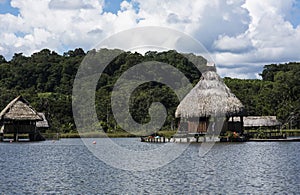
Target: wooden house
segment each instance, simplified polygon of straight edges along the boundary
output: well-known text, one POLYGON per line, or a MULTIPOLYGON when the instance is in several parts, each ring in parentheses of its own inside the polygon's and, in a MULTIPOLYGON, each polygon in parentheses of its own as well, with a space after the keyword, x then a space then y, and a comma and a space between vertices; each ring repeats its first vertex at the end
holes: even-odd
POLYGON ((0 138, 2 141, 5 136, 5 134, 13 134, 13 137, 14 141, 18 141, 19 134, 20 135, 22 135, 27 134, 30 141, 40 141, 45 139, 41 136, 41 135, 36 126, 37 121, 42 121, 43 119, 35 110, 35 109, 31 107, 27 100, 26 100, 21 96, 19 96, 13 100, 1 111, 0 116, 0 125, 1 129, 0 134, 0 138))
POLYGON ((180 118, 181 124, 179 124, 179 133, 198 134, 210 134, 208 133, 218 134, 223 133, 227 131, 232 131, 236 132, 243 133, 243 116, 242 116, 244 107, 241 102, 230 90, 225 84, 220 77, 215 71, 208 71, 203 73, 199 81, 196 85, 185 97, 180 103, 175 113, 175 117, 180 118), (232 118, 236 116, 240 117, 240 121, 233 121, 232 118))

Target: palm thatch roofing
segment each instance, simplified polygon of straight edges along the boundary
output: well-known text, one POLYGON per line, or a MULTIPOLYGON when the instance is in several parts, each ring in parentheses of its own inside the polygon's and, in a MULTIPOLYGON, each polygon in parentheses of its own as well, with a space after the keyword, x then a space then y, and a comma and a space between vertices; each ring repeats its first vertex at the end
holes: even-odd
MULTIPOLYGON (((277 120, 276 116, 248 116, 243 118, 244 127, 266 127, 279 126, 282 124, 277 120)), ((238 117, 234 117, 233 119, 235 122, 240 121, 240 118, 238 117)))
POLYGON ((44 120, 40 121, 37 121, 36 123, 36 127, 41 128, 49 128, 50 127, 48 122, 44 113, 40 112, 37 114, 44 120))
POLYGON ((13 100, 1 111, 0 116, 0 120, 3 121, 12 120, 17 121, 36 121, 43 120, 41 116, 39 116, 37 112, 31 107, 27 100, 26 100, 21 96, 19 96, 13 100))
POLYGON ((189 118, 198 117, 221 116, 232 116, 241 114, 244 108, 241 102, 230 90, 225 84, 218 74, 214 71, 208 71, 203 73, 199 81, 196 85, 185 97, 180 103, 175 113, 175 117, 189 118))

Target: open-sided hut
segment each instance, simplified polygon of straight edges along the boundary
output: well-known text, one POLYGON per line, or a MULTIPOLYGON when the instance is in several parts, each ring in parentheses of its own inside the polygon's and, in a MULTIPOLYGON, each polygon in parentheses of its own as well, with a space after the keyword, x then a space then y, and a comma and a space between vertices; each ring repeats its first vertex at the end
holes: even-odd
POLYGON ((41 116, 39 116, 37 112, 31 107, 27 100, 26 100, 21 96, 19 96, 13 100, 1 111, 0 116, 1 138, 2 140, 6 133, 7 134, 13 134, 14 136, 14 141, 18 141, 18 136, 21 134, 28 134, 29 140, 32 141, 40 141, 45 139, 40 135, 40 134, 36 127, 36 123, 37 121, 41 121, 43 120, 41 116))
MULTIPOLYGON (((244 117, 243 121, 245 130, 246 129, 257 129, 261 128, 274 129, 279 129, 281 124, 282 123, 277 120, 276 116, 246 116, 248 117, 244 117)), ((239 122, 240 120, 240 118, 236 117, 234 119, 235 122, 239 122)))
POLYGON ((217 132, 235 131, 236 132, 242 133, 243 129, 243 120, 242 118, 243 106, 241 102, 230 90, 225 84, 218 74, 214 71, 208 71, 203 73, 199 81, 196 85, 185 97, 180 103, 175 113, 175 117, 181 118, 181 123, 179 126, 179 131, 184 133, 195 134, 206 134, 210 130, 217 132), (229 119, 235 116, 238 116, 242 119, 238 122, 235 122, 229 119))

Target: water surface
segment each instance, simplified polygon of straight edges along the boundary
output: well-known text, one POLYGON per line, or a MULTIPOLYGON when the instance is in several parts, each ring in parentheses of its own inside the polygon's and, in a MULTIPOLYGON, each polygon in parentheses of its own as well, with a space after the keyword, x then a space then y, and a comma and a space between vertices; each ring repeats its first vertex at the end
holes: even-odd
MULTIPOLYGON (((300 142, 271 142, 223 143, 217 143, 203 158, 198 155, 200 144, 191 144, 185 152, 178 158, 165 166, 155 170, 139 172, 135 171, 127 171, 114 168, 104 163, 94 156, 79 139, 62 139, 55 142, 49 141, 34 143, 0 143, 0 167, 1 171, 0 178, 0 193, 5 194, 22 194, 26 193, 49 194, 55 193, 68 194, 193 194, 197 193, 202 194, 212 193, 225 194, 243 193, 254 194, 300 194, 300 142)), ((112 139, 118 144, 131 150, 148 150, 159 146, 157 144, 143 143, 136 138, 112 139)), ((101 144, 101 139, 97 139, 97 144, 101 144)))

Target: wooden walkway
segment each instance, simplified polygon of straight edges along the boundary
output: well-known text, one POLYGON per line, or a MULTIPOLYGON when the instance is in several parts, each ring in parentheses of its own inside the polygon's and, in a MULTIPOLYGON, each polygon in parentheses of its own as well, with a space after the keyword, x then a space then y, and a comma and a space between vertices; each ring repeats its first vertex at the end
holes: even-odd
POLYGON ((250 139, 247 141, 256 142, 300 142, 300 137, 294 137, 296 138, 291 137, 289 138, 287 138, 283 139, 285 138, 279 139, 250 139))

